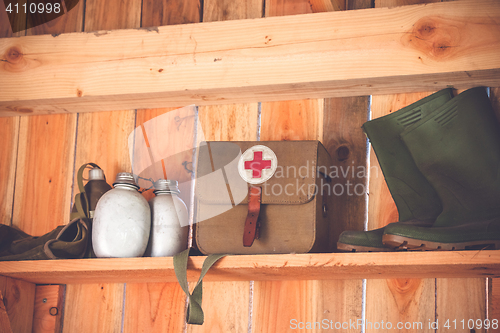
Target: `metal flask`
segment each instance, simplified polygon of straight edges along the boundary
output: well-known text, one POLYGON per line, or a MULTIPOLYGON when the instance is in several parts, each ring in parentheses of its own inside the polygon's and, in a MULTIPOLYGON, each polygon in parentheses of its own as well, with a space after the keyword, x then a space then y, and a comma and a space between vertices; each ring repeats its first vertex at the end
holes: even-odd
POLYGON ((103 195, 98 202, 94 215, 92 239, 94 251, 97 257, 116 257, 120 258, 131 257, 140 257, 144 255, 150 234, 151 218, 150 208, 147 201, 138 191, 139 187, 136 183, 131 173, 118 173, 113 184, 114 188, 103 195))
MULTIPOLYGON (((88 199, 89 207, 89 218, 92 219, 94 214, 97 203, 101 196, 108 191, 113 188, 106 182, 103 170, 97 167, 93 167, 93 168, 89 170, 88 182, 84 185, 84 189, 88 199)), ((76 205, 73 205, 71 213, 77 215, 75 214, 79 214, 76 205)), ((86 210, 85 203, 82 199, 82 209, 86 210)))
MULTIPOLYGON (((104 193, 105 193, 113 188, 106 182, 103 170, 97 167, 93 167, 89 172, 89 177, 88 182, 84 185, 84 189, 87 197, 89 206, 88 209, 89 219, 86 219, 87 226, 89 231, 89 234, 92 235, 92 220, 94 216, 95 210, 97 203, 104 193)), ((95 257, 95 253, 93 252, 92 241, 92 237, 89 237, 89 241, 86 252, 84 256, 86 258, 91 257, 89 258, 95 257)), ((82 217, 78 211, 75 203, 72 210, 72 217, 74 213, 78 216, 82 217)), ((86 211, 87 209, 85 200, 81 200, 82 208, 86 211)))
POLYGON ((98 168, 94 168, 89 171, 89 180, 84 187, 89 203, 90 218, 92 218, 95 212, 95 208, 97 205, 97 203, 104 193, 112 189, 110 185, 105 181, 104 172, 98 168))
POLYGON ((149 200, 152 216, 152 225, 150 241, 148 247, 147 254, 153 257, 172 256, 187 249, 188 241, 188 215, 186 206, 182 199, 178 196, 179 192, 177 181, 161 179, 154 183, 155 188, 154 192, 155 196, 149 200))

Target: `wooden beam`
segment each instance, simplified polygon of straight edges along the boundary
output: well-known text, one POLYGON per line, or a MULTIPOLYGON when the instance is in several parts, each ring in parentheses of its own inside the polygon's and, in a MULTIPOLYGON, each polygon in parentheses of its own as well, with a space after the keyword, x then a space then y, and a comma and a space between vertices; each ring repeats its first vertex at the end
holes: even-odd
POLYGON ((26 114, 59 113, 173 106, 192 104, 210 104, 344 96, 436 90, 448 86, 463 88, 479 85, 500 86, 500 36, 497 31, 500 18, 500 2, 493 0, 469 0, 390 8, 384 8, 219 22, 213 22, 142 29, 77 33, 0 39, 0 115, 7 116, 26 114))
MULTIPOLYGON (((261 255, 227 256, 216 263, 206 276, 207 281, 324 280, 343 279, 361 279, 414 278, 437 277, 500 277, 500 250, 471 251, 364 253, 293 254, 279 255, 261 255)), ((0 262, 0 275, 40 284, 94 283, 137 282, 145 283, 154 282, 172 282, 176 281, 171 257, 153 258, 141 258, 54 260, 0 262)), ((191 257, 188 266, 188 280, 197 281, 205 257, 191 257)))

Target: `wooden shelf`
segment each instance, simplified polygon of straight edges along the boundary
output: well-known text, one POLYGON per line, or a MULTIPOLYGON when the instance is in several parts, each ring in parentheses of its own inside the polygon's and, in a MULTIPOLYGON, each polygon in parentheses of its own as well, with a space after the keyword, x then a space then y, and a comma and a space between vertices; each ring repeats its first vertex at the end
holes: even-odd
MULTIPOLYGON (((500 250, 484 250, 480 251, 359 253, 300 254, 228 256, 216 263, 206 276, 205 281, 270 280, 313 280, 350 279, 427 278, 500 277, 500 250)), ((89 259, 0 262, 0 275, 19 279, 38 284, 115 283, 176 282, 176 277, 174 272, 172 258, 125 258, 123 259, 89 259)), ((191 257, 188 267, 188 280, 197 281, 204 257, 191 257)))
POLYGON ((211 22, 150 28, 18 37, 0 39, 0 116, 138 109, 196 104, 200 105, 365 95, 433 91, 450 86, 461 89, 480 85, 497 87, 500 83, 500 46, 498 28, 500 17, 500 3, 495 0, 475 0, 471 1, 457 1, 391 8, 381 8, 219 22, 211 22))

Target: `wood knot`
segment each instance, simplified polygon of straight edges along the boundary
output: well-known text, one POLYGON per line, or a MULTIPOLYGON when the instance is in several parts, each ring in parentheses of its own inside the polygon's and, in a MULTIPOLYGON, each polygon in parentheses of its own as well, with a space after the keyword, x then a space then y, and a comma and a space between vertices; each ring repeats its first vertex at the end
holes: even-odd
POLYGON ((336 151, 337 155, 337 159, 340 161, 343 161, 347 160, 348 156, 349 156, 350 152, 349 148, 346 146, 340 146, 336 151))
POLYGON ((420 36, 422 38, 428 38, 433 35, 436 31, 436 27, 434 25, 426 23, 425 23, 420 26, 416 26, 418 27, 417 30, 418 36, 420 36))
POLYGON ((82 97, 83 95, 83 91, 79 89, 77 89, 77 97, 82 97))
POLYGON ((12 298, 13 298, 16 302, 20 300, 21 296, 21 294, 19 288, 15 285, 13 285, 11 291, 12 298))
POLYGON ((390 289, 394 292, 401 295, 404 294, 413 294, 415 291, 420 285, 421 280, 420 282, 418 279, 410 279, 403 278, 399 279, 391 279, 387 281, 388 284, 390 289))
POLYGON ((25 113, 23 114, 33 113, 34 111, 33 109, 26 107, 11 106, 7 106, 6 108, 11 111, 17 113, 25 113))
POLYGON ((28 62, 20 47, 14 46, 8 49, 4 55, 2 60, 4 61, 4 70, 11 72, 20 72, 26 70, 28 66, 28 62))
MULTIPOLYGON (((435 17, 428 17, 418 20, 410 31, 403 35, 402 42, 404 46, 413 48, 424 54, 428 58, 435 60, 444 60, 456 54, 459 44, 460 46, 461 32, 463 23, 458 22, 447 19, 435 17)), ((423 62, 422 57, 418 56, 418 61, 423 62)))
POLYGON ((14 46, 7 50, 7 52, 5 56, 6 60, 11 64, 15 64, 20 62, 22 60, 23 56, 22 52, 21 51, 18 47, 14 46))

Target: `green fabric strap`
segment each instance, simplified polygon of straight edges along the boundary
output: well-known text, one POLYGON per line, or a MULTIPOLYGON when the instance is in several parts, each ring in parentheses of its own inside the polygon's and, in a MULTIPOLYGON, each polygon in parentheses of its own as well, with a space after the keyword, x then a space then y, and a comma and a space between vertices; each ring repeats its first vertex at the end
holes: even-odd
POLYGON ((77 173, 77 179, 78 187, 80 192, 75 197, 74 205, 78 211, 71 213, 70 218, 72 220, 76 218, 91 218, 89 208, 90 210, 90 204, 84 187, 83 180, 83 173, 85 169, 89 166, 96 168, 100 168, 97 164, 93 163, 84 163, 79 169, 77 173), (84 201, 85 205, 82 205, 84 201))
POLYGON ((187 278, 187 264, 191 247, 188 249, 174 256, 173 259, 174 268, 177 279, 182 289, 188 297, 188 306, 186 318, 187 323, 190 324, 202 325, 204 321, 204 316, 202 308, 202 279, 214 263, 227 254, 214 254, 208 255, 203 264, 198 282, 195 287, 192 294, 189 293, 187 278))

